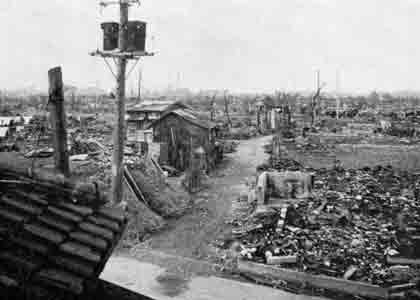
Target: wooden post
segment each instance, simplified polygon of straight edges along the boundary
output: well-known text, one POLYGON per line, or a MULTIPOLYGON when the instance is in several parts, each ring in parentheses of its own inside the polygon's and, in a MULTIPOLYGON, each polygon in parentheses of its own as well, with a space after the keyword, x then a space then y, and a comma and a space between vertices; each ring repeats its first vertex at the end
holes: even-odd
POLYGON ((55 164, 55 168, 66 177, 70 175, 67 143, 66 120, 65 118, 64 101, 63 85, 61 67, 56 67, 48 71, 49 85, 49 94, 50 116, 53 132, 54 156, 55 164))
MULTIPOLYGON (((123 161, 125 137, 125 82, 127 58, 121 56, 118 60, 117 89, 117 125, 114 131, 114 147, 112 171, 112 198, 115 203, 119 203, 122 201, 123 191, 123 161)), ((122 1, 120 3, 120 18, 119 41, 119 49, 122 53, 127 50, 128 34, 127 26, 128 20, 128 9, 129 3, 122 1)))

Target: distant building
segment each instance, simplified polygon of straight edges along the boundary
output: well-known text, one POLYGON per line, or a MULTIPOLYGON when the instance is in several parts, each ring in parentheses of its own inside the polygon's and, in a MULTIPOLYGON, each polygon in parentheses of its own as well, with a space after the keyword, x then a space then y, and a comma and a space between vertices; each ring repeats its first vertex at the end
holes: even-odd
POLYGON ((280 105, 275 102, 273 98, 269 97, 265 97, 265 98, 257 100, 256 104, 257 110, 257 127, 259 131, 263 132, 267 130, 274 130, 280 128, 282 108, 280 105))

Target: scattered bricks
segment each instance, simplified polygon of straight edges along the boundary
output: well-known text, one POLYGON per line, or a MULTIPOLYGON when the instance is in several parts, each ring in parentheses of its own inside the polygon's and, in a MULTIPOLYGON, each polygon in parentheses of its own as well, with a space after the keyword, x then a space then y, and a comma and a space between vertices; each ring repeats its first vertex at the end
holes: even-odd
POLYGON ((410 290, 415 289, 417 285, 414 283, 408 283, 406 284, 396 285, 389 287, 389 292, 392 293, 397 293, 406 291, 410 290))
POLYGON ((410 267, 406 265, 394 265, 389 268, 389 271, 394 275, 399 276, 405 274, 406 274, 410 271, 410 267))

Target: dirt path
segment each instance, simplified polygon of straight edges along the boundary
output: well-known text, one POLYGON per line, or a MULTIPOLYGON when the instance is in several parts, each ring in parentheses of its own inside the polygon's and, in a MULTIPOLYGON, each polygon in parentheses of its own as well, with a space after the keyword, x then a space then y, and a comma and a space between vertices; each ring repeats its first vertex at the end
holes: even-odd
POLYGON ((231 207, 232 199, 238 197, 240 192, 245 189, 245 183, 254 179, 257 165, 263 162, 268 157, 264 152, 263 146, 270 141, 271 136, 265 136, 241 142, 238 147, 237 152, 228 155, 225 165, 217 171, 216 175, 211 176, 209 184, 209 188, 199 193, 195 197, 195 205, 191 212, 176 220, 170 221, 167 229, 155 235, 140 247, 144 249, 152 249, 179 256, 206 259, 210 259, 211 253, 209 244, 229 229, 225 222, 231 207))

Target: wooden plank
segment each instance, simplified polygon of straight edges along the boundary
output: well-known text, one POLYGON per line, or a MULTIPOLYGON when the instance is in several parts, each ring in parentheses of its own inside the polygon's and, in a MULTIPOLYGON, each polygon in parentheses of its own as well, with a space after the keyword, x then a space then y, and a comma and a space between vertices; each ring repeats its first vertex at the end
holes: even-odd
POLYGON ((124 167, 124 179, 125 179, 127 184, 136 197, 141 201, 150 209, 150 203, 149 203, 134 179, 131 174, 127 167, 124 167))
POLYGON ((420 265, 420 259, 414 259, 399 257, 395 257, 387 256, 387 263, 393 265, 420 265))
POLYGON ((276 280, 282 280, 288 282, 293 282, 301 284, 306 284, 310 286, 346 293, 352 295, 356 295, 382 299, 387 299, 389 295, 388 290, 384 288, 375 285, 326 276, 309 274, 297 271, 291 270, 240 260, 238 263, 238 271, 241 273, 267 276, 276 280))
POLYGON ((154 56, 154 53, 143 51, 128 52, 116 51, 109 51, 95 50, 97 51, 90 52, 89 55, 94 56, 109 57, 120 58, 122 57, 126 59, 137 59, 144 56, 154 56))
POLYGON ((351 278, 358 269, 357 267, 352 265, 352 266, 349 267, 343 276, 343 278, 347 280, 351 278))
POLYGON ((270 265, 275 265, 291 263, 297 263, 297 256, 293 255, 289 255, 291 256, 273 256, 267 257, 267 264, 270 265))
POLYGON ((159 172, 160 172, 163 176, 164 172, 161 167, 157 161, 155 161, 155 159, 151 157, 152 158, 150 158, 153 163, 159 172))
POLYGON ((50 114, 53 136, 55 165, 56 169, 66 177, 69 177, 70 173, 68 149, 67 144, 67 137, 66 120, 64 104, 64 93, 61 67, 51 68, 48 72, 49 90, 49 102, 50 114))

